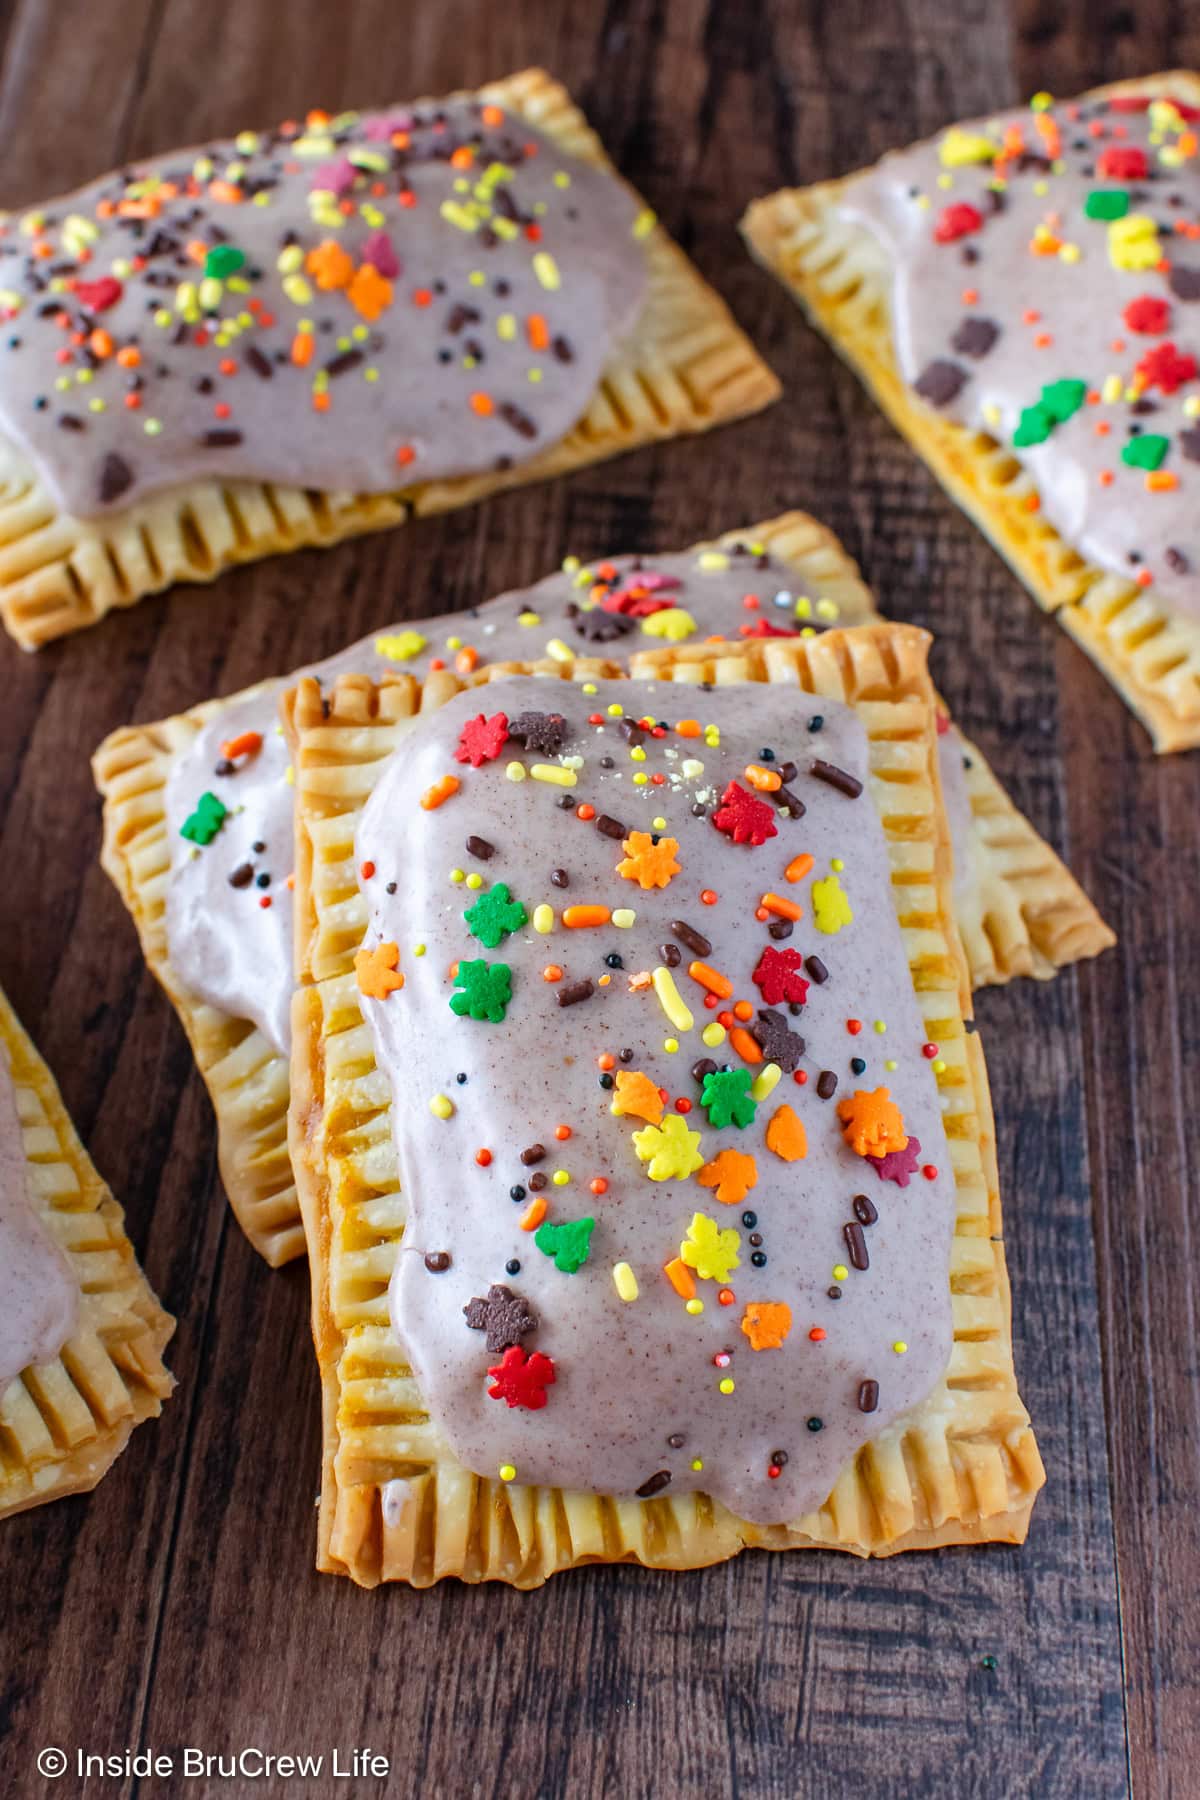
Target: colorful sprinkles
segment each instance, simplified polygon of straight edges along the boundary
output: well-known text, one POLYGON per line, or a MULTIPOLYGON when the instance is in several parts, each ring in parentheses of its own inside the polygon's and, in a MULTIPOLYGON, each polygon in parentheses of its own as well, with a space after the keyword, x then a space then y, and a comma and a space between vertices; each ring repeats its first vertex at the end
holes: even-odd
MULTIPOLYGON (((0 318, 20 327, 6 336, 4 403, 73 514, 83 517, 202 472, 338 488, 351 458, 355 488, 386 493, 401 481, 511 467, 564 434, 593 390, 612 333, 637 312, 644 289, 647 217, 618 182, 562 152, 529 123, 478 97, 363 114, 321 112, 112 173, 67 198, 0 224, 0 318)), ((381 654, 405 658, 415 633, 381 640, 381 654)), ((674 607, 655 629, 670 638, 691 628, 674 607)))
MULTIPOLYGON (((871 982, 880 925, 860 844, 879 824, 865 796, 865 750, 835 712, 786 726, 788 736, 825 732, 838 760, 801 755, 799 742, 740 744, 727 704, 697 693, 699 717, 658 717, 662 690, 623 686, 550 714, 511 706, 469 716, 455 728, 457 819, 421 808, 435 760, 408 796, 412 819, 451 857, 463 851, 503 874, 469 886, 458 867, 431 884, 440 917, 408 917, 395 847, 408 840, 392 794, 383 832, 373 830, 373 800, 360 835, 359 879, 372 911, 358 979, 368 1019, 430 1002, 456 1017, 448 1085, 419 1107, 438 1139, 439 1178, 484 1222, 471 1262, 499 1253, 484 1282, 463 1300, 459 1359, 475 1355, 485 1413, 511 1418, 487 1461, 537 1479, 588 1393, 587 1341, 575 1329, 664 1334, 671 1348, 667 1403, 680 1411, 627 1489, 648 1502, 674 1485, 721 1480, 723 1418, 754 1434, 757 1408, 765 1408, 758 1468, 761 1516, 781 1516, 823 1446, 865 1442, 865 1415, 903 1411, 910 1378, 896 1370, 927 1358, 923 1313, 889 1306, 890 1257, 871 1246, 882 1213, 904 1223, 902 1190, 923 1165, 896 1091, 919 1095, 923 1132, 936 1130, 940 1047, 925 1042, 915 1009, 907 1028, 871 982), (535 756, 574 778, 565 818, 552 781, 508 781, 513 748, 527 776, 535 756), (472 1055, 505 1079, 505 1112, 476 1111, 487 1090, 472 1055), (786 1439, 774 1410, 778 1380, 800 1397, 786 1439), (859 1051, 843 1086, 829 1067, 850 1035, 859 1051), (812 1274, 797 1271, 797 1244, 815 1231, 812 1274), (413 941, 432 953, 408 960, 413 941)), ((419 1054, 442 1067, 436 1032, 425 1014, 419 1054)), ((427 1252, 420 1279, 450 1273, 427 1252)))
POLYGON ((945 131, 936 145, 919 145, 870 172, 847 195, 847 207, 870 226, 887 219, 900 229, 895 251, 909 328, 899 352, 915 391, 929 404, 1012 445, 1039 484, 1026 498, 1030 510, 1044 510, 1077 550, 1141 587, 1157 586, 1192 612, 1200 605, 1200 532, 1191 465, 1200 460, 1200 206, 1200 112, 1176 98, 1122 95, 1059 103, 1040 95, 1028 110, 945 131))

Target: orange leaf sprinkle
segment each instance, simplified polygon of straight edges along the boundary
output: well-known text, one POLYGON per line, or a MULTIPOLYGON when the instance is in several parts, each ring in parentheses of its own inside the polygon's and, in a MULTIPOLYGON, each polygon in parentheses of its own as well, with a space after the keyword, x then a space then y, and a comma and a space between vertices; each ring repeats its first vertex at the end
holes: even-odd
POLYGON ((715 1198, 722 1204, 730 1205, 739 1204, 757 1183, 758 1173, 754 1156, 732 1148, 724 1148, 699 1171, 696 1178, 700 1185, 715 1190, 715 1198))
POLYGON ((347 297, 361 317, 370 322, 375 322, 393 302, 393 284, 370 263, 362 263, 356 271, 347 289, 347 297))
POLYGON ((405 981, 404 975, 398 971, 399 947, 395 942, 385 942, 370 950, 362 949, 355 953, 354 964, 359 991, 368 997, 383 1000, 392 992, 403 988, 405 981))
POLYGON ((843 1135, 848 1146, 861 1156, 884 1156, 904 1149, 908 1142, 901 1110, 890 1096, 890 1090, 884 1086, 871 1091, 859 1090, 838 1103, 837 1112, 843 1126, 843 1135))
POLYGON ((747 1304, 741 1323, 741 1329, 754 1351, 768 1350, 782 1347, 791 1330, 792 1318, 790 1307, 784 1302, 756 1301, 747 1304))
POLYGON ((427 789, 422 795, 420 801, 421 809, 429 811, 434 810, 443 804, 446 800, 459 791, 460 783, 454 775, 445 775, 427 789))
POLYGON ((766 1135, 767 1147, 787 1163, 804 1159, 807 1154, 807 1134, 803 1123, 789 1104, 783 1103, 777 1108, 768 1124, 766 1135))
POLYGON ((664 1104, 658 1088, 652 1080, 642 1072, 622 1070, 616 1076, 614 1096, 609 1110, 616 1117, 635 1116, 656 1127, 663 1116, 664 1104))
POLYGON ((697 960, 690 964, 688 970, 689 976, 696 981, 709 992, 724 1000, 733 994, 733 984, 728 978, 702 961, 697 960))
POLYGON ((690 1269, 680 1258, 676 1257, 664 1266, 664 1272, 677 1294, 686 1300, 695 1297, 696 1285, 690 1269))
POLYGON ((353 279, 355 271, 353 259, 335 239, 326 239, 309 251, 305 261, 305 268, 315 281, 318 288, 325 291, 347 288, 353 279))
POLYGON ((680 865, 675 859, 679 846, 674 837, 662 836, 656 843, 650 833, 634 831, 623 842, 625 857, 617 866, 617 873, 626 879, 636 880, 642 889, 665 888, 673 877, 680 872, 680 865))
POLYGON ((611 911, 608 907, 598 904, 580 904, 567 907, 561 915, 562 924, 569 929, 578 929, 603 926, 611 921, 611 911))

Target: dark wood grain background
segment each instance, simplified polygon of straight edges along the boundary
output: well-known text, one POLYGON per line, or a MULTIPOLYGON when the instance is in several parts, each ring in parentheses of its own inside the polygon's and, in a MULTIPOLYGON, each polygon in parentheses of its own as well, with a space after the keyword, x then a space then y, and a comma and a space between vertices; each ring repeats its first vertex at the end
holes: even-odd
POLYGON ((541 61, 573 88, 616 158, 727 299, 786 383, 779 406, 706 441, 676 443, 393 534, 227 574, 213 589, 181 590, 30 658, 0 643, 0 979, 49 1060, 179 1330, 170 1353, 180 1390, 96 1493, 0 1526, 0 1793, 140 1794, 889 1796, 1184 1797, 1200 1794, 1200 1381, 1197 1374, 1196 1119, 1200 1110, 1200 800, 1197 756, 1159 761, 1115 694, 1033 605, 739 244, 734 225, 746 201, 774 187, 839 174, 962 113, 1169 66, 1200 66, 1200 5, 1163 0, 838 0, 610 0, 0 0, 0 202, 36 202, 128 157, 302 112, 434 93, 541 61), (565 554, 674 546, 791 505, 808 505, 844 537, 890 612, 936 629, 938 683, 1036 823, 1066 854, 1121 936, 1119 951, 1053 982, 983 995, 980 1008, 999 1123, 1019 1369, 1050 1473, 1027 1547, 859 1564, 827 1554, 757 1555, 686 1577, 607 1567, 559 1577, 536 1595, 460 1588, 366 1593, 312 1572, 319 1416, 303 1268, 271 1275, 233 1227, 218 1188, 211 1114, 179 1026, 141 962, 132 928, 96 861, 100 826, 86 758, 104 733, 317 657, 398 616, 465 604, 542 574, 565 554), (43 1747, 321 1750, 367 1743, 391 1756, 389 1783, 43 1781, 32 1759, 43 1747))

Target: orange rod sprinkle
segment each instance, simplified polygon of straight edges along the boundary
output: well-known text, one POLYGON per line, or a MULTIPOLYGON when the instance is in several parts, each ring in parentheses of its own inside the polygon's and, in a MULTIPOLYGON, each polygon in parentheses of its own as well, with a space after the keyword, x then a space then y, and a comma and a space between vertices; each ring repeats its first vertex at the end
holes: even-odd
POLYGON ((547 1201, 539 1196, 534 1198, 522 1212, 519 1221, 519 1227, 522 1231, 529 1232, 534 1231, 543 1220, 547 1210, 547 1201))
POLYGON ((791 883, 799 882, 810 872, 814 865, 814 857, 808 853, 800 853, 790 861, 785 870, 785 879, 791 883))
POLYGON ((760 792, 773 792, 783 785, 779 771, 768 769, 756 763, 745 766, 744 775, 749 784, 760 792))
POLYGON ((459 791, 460 783, 454 775, 445 775, 427 789, 422 795, 420 801, 421 809, 429 811, 434 810, 442 805, 446 800, 459 791))
POLYGON ((760 906, 768 912, 789 920, 798 921, 803 918, 803 909, 794 902, 773 892, 768 892, 761 895, 760 906))
POLYGON ((694 1298, 696 1291, 695 1281, 687 1265, 678 1257, 664 1265, 664 1272, 675 1291, 684 1299, 694 1298))
POLYGON ((687 972, 691 977, 711 993, 723 999, 729 998, 733 992, 733 984, 728 978, 702 961, 692 961, 687 972))
POLYGON ((570 906, 564 910, 561 916, 562 924, 569 929, 577 929, 607 925, 611 919, 611 911, 607 906, 592 904, 570 906))
POLYGON ((247 731, 221 743, 220 750, 223 757, 231 760, 244 755, 254 755, 260 750, 263 742, 261 734, 255 731, 247 731))
POLYGON ((742 1026, 737 1026, 730 1032, 728 1041, 731 1046, 744 1061, 753 1064, 761 1063, 763 1059, 761 1048, 755 1039, 742 1026))

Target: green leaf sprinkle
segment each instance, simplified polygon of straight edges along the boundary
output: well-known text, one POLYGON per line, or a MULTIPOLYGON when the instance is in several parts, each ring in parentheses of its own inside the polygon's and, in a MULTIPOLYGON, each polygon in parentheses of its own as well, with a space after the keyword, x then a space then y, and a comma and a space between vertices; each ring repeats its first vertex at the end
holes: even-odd
POLYGON ((534 1242, 538 1249, 553 1258, 557 1271, 573 1275, 589 1259, 591 1235, 596 1222, 591 1216, 562 1223, 543 1223, 535 1234, 534 1242))
POLYGON ((1130 197, 1126 190, 1106 190, 1094 189, 1086 196, 1084 208, 1085 216, 1092 220, 1111 222, 1125 217, 1128 213, 1130 205, 1130 197))
POLYGON ((503 1022, 511 996, 511 970, 505 963, 491 964, 481 960, 459 962, 456 978, 456 990, 450 997, 449 1005, 455 1014, 481 1021, 503 1022))
POLYGON ((512 899, 509 888, 505 883, 499 882, 480 895, 473 906, 465 912, 464 917, 471 934, 489 949, 497 948, 505 938, 525 924, 527 919, 526 909, 520 902, 512 899))
POLYGON ((199 798, 194 811, 189 815, 180 829, 183 837, 199 845, 207 846, 217 834, 228 814, 228 809, 218 796, 206 790, 199 798))
POLYGON ((707 1113, 709 1124, 718 1130, 733 1124, 743 1128, 754 1122, 757 1106, 750 1093, 753 1078, 747 1069, 710 1071, 704 1078, 701 1102, 707 1113))
POLYGON ((1158 470, 1165 458, 1171 443, 1167 437, 1156 434, 1141 434, 1130 439, 1121 450, 1121 460, 1128 466, 1148 471, 1158 470))

